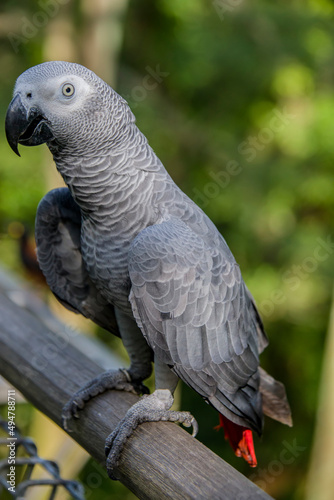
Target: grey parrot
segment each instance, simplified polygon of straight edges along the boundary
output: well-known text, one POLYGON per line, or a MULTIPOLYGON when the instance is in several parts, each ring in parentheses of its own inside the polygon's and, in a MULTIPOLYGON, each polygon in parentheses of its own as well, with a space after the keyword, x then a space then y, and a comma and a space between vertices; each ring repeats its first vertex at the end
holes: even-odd
POLYGON ((143 382, 151 373, 153 360, 155 368, 155 391, 140 398, 106 441, 107 466, 110 476, 114 478, 120 454, 128 436, 141 422, 167 420, 193 427, 193 435, 197 430, 197 422, 189 412, 171 411, 174 391, 179 378, 195 390, 219 412, 221 425, 236 454, 244 457, 251 466, 256 466, 252 430, 261 435, 264 414, 291 426, 291 414, 283 386, 259 367, 259 355, 268 343, 256 305, 242 278, 239 267, 224 239, 204 212, 177 187, 135 123, 135 118, 126 101, 89 69, 77 64, 53 60, 30 68, 18 78, 6 118, 6 133, 9 144, 19 156, 18 144, 30 146, 46 143, 67 186, 48 193, 38 205, 36 220, 36 239, 39 264, 53 293, 64 306, 91 319, 109 331, 121 337, 130 359, 130 368, 105 372, 82 388, 63 408, 63 422, 66 429, 70 418, 76 417, 86 402, 97 394, 109 389, 134 391, 140 394, 147 392, 143 382))

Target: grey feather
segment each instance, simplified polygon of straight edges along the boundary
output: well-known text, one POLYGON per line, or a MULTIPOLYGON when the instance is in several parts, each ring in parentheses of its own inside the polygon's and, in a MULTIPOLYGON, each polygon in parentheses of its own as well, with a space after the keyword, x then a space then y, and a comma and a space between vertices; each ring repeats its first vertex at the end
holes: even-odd
POLYGON ((81 231, 81 213, 67 188, 60 188, 49 192, 41 201, 37 211, 35 229, 39 264, 49 286, 56 297, 65 307, 74 312, 80 313, 114 334, 120 336, 115 316, 114 307, 107 302, 90 279, 85 268, 81 253, 80 235, 81 231))

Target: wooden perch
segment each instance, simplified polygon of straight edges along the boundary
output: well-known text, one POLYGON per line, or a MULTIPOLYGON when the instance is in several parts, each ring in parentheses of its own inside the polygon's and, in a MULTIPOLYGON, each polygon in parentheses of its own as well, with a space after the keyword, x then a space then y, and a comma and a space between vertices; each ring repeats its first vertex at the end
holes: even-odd
MULTIPOLYGON (((124 448, 118 471, 120 481, 124 484, 141 499, 183 499, 238 500, 271 499, 268 495, 198 441, 190 436, 185 430, 173 423, 159 422, 161 423, 146 423, 138 427, 124 448)), ((37 318, 0 293, 0 373, 42 412, 59 425, 62 407, 72 394, 86 382, 102 371, 101 367, 83 354, 65 338, 51 331, 37 318)), ((100 463, 105 464, 104 443, 106 438, 133 403, 137 401, 137 396, 125 392, 112 391, 99 396, 89 403, 81 413, 81 418, 72 422, 73 431, 70 435, 100 463)))

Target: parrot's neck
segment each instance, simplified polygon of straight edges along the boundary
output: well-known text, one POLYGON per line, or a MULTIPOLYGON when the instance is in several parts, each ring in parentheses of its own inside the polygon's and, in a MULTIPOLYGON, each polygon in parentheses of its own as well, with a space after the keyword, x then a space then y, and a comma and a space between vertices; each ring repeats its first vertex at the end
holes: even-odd
POLYGON ((164 185, 173 183, 162 164, 149 145, 145 137, 133 123, 128 127, 126 140, 116 145, 112 143, 88 152, 76 151, 70 153, 64 149, 56 149, 50 148, 58 169, 85 217, 109 225, 118 225, 123 221, 129 221, 123 226, 129 226, 129 222, 137 220, 138 224, 144 227, 153 223, 152 216, 156 218, 156 206, 153 210, 156 182, 159 182, 159 190, 164 189, 164 185))

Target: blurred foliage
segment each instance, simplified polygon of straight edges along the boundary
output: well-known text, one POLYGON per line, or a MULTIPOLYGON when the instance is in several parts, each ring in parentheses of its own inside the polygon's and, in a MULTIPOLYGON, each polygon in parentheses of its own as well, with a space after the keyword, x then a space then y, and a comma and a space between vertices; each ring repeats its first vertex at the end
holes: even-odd
MULTIPOLYGON (((245 463, 234 458, 222 435, 218 437, 212 429, 218 419, 215 411, 205 405, 193 391, 184 387, 182 407, 193 411, 200 423, 199 439, 237 468, 255 480, 278 500, 302 499, 312 442, 321 365, 333 279, 333 206, 334 194, 333 171, 334 142, 332 138, 334 63, 333 3, 328 0, 286 1, 276 4, 268 0, 246 2, 191 0, 163 0, 140 2, 131 0, 124 22, 124 40, 119 62, 117 91, 128 100, 137 118, 137 123, 179 186, 204 209, 223 234, 241 267, 245 279, 259 306, 271 344, 261 357, 264 368, 285 383, 293 411, 294 427, 290 429, 266 419, 263 439, 256 439, 259 469, 251 472, 245 463), (278 460, 286 442, 292 444, 295 440, 303 449, 291 464, 274 469, 273 461, 278 460)), ((7 145, 2 133, 0 147, 0 259, 13 268, 19 267, 13 256, 15 245, 7 233, 10 220, 25 220, 32 225, 37 203, 45 191, 42 148, 21 148, 22 159, 16 158, 7 145)), ((43 60, 43 43, 47 28, 41 29, 14 53, 2 25, 0 44, 0 64, 5 70, 0 73, 0 111, 3 120, 15 78, 26 68, 43 60)), ((4 0, 1 5, 2 17, 12 14, 30 18, 37 9, 34 1, 4 0)), ((80 31, 79 0, 69 2, 68 14, 73 25, 80 31)), ((104 500, 114 486, 107 482, 99 489, 99 499, 104 500)))

